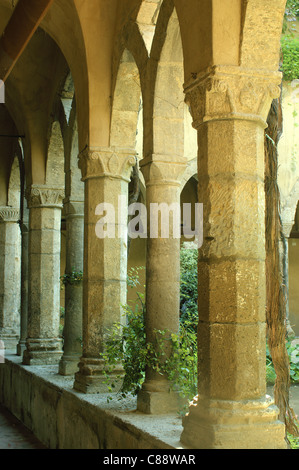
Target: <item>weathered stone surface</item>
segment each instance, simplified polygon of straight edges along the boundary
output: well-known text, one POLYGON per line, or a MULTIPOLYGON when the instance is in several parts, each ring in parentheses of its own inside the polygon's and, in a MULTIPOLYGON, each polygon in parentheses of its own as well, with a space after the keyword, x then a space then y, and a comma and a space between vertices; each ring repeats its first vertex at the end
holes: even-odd
MULTIPOLYGON (((179 327, 180 272, 180 239, 175 237, 174 231, 171 221, 172 217, 169 217, 169 236, 164 238, 159 227, 157 232, 158 238, 149 237, 147 241, 146 290, 146 329, 147 341, 154 343, 156 338, 156 330, 167 330, 168 334, 178 333, 179 327)), ((155 203, 162 203, 171 204, 180 202, 180 179, 186 167, 183 163, 175 164, 165 161, 154 160, 150 162, 143 162, 142 167, 147 189, 147 210, 150 215, 150 204, 155 203)), ((166 377, 148 368, 144 384, 138 395, 138 410, 147 413, 153 414, 159 412, 164 413, 173 411, 178 408, 178 398, 176 393, 171 391, 171 386, 166 377)), ((166 355, 172 352, 165 349, 166 355)))
POLYGON ((63 192, 59 189, 48 188, 44 187, 32 187, 27 194, 28 206, 30 211, 29 228, 29 267, 30 271, 29 284, 28 323, 28 336, 23 358, 25 364, 49 364, 58 363, 62 354, 62 340, 59 336, 60 311, 60 233, 63 192))
POLYGON ((204 204, 204 242, 199 252, 198 391, 199 395, 191 406, 183 424, 182 442, 192 447, 207 448, 238 448, 267 447, 266 433, 274 439, 273 447, 284 448, 284 425, 277 421, 277 412, 264 400, 266 384, 265 372, 266 338, 265 315, 265 207, 264 180, 264 150, 263 141, 267 115, 272 99, 279 95, 280 74, 255 73, 236 67, 221 67, 211 67, 196 77, 185 90, 194 120, 193 125, 198 131, 198 160, 199 200, 204 204))
POLYGON ((258 400, 250 401, 251 400, 237 401, 205 400, 200 397, 196 397, 190 408, 189 414, 184 418, 183 422, 184 430, 181 437, 182 443, 190 448, 205 449, 278 449, 286 449, 286 444, 284 439, 285 433, 284 425, 278 419, 278 410, 270 397, 264 397, 258 400), (268 439, 271 434, 271 441, 268 439))
MULTIPOLYGON (((59 365, 59 373, 62 375, 73 375, 78 369, 78 365, 82 352, 82 328, 83 314, 82 310, 83 304, 83 281, 74 284, 67 282, 65 286, 65 305, 64 328, 63 332, 64 340, 64 353, 59 365)), ((67 225, 66 230, 66 274, 71 274, 74 269, 77 272, 83 272, 83 258, 84 236, 84 203, 77 201, 67 200, 64 204, 67 225)))
POLYGON ((86 149, 79 157, 79 165, 82 171, 82 178, 85 183, 85 217, 84 221, 85 229, 84 247, 85 251, 83 293, 83 355, 79 364, 79 370, 75 376, 74 388, 85 393, 103 392, 103 383, 105 379, 103 372, 103 364, 99 356, 104 350, 104 340, 106 331, 115 323, 120 323, 124 321, 122 307, 126 302, 127 256, 127 241, 125 237, 118 237, 119 211, 121 211, 120 225, 124 228, 127 223, 127 205, 123 208, 119 206, 119 196, 124 196, 126 202, 128 197, 128 183, 132 167, 136 162, 134 153, 120 149, 97 149, 86 149), (110 223, 115 231, 115 238, 98 238, 95 226, 103 214, 97 215, 96 207, 103 202, 111 204, 115 209, 115 220, 110 223))
POLYGON ((0 207, 0 339, 3 341, 5 349, 15 349, 20 335, 21 281, 21 245, 20 230, 18 222, 20 213, 19 209, 8 207, 0 207))

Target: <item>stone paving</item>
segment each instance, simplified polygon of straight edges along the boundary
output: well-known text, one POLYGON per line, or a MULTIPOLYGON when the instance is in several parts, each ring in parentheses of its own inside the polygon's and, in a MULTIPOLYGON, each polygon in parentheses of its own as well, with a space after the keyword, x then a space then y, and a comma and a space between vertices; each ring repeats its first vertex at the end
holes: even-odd
POLYGON ((23 449, 46 449, 24 425, 19 421, 10 413, 2 406, 0 404, 0 449, 4 449, 6 450, 10 449, 14 450, 23 449))
MULTIPOLYGON (((44 445, 40 443, 30 431, 8 411, 4 407, 0 405, 0 449, 47 449, 44 445)), ((290 403, 298 417, 299 415, 299 385, 291 386, 290 395, 290 403)), ((268 387, 268 393, 272 394, 272 387, 268 387)))

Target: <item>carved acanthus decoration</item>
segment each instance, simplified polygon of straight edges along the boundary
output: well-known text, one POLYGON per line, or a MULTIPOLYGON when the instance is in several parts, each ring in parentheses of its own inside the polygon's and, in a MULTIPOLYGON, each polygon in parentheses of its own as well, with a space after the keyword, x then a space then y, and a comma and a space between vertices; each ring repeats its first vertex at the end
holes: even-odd
POLYGON ((215 67, 208 69, 205 73, 199 74, 192 81, 185 85, 186 102, 189 104, 191 113, 194 120, 193 125, 196 129, 202 124, 207 121, 232 119, 251 120, 259 122, 262 126, 267 127, 266 121, 272 100, 280 96, 281 73, 262 73, 255 71, 247 70, 237 67, 227 66, 215 67))
POLYGON ((129 182, 132 168, 136 163, 135 150, 129 149, 101 148, 92 148, 88 147, 79 154, 79 167, 82 173, 82 180, 84 181, 88 179, 95 178, 109 177, 111 178, 122 179, 129 182))
POLYGON ((26 196, 28 203, 29 208, 36 207, 34 208, 41 207, 45 207, 62 208, 62 205, 64 197, 64 191, 61 189, 44 187, 42 186, 33 186, 27 191, 26 196))
POLYGON ((20 210, 17 208, 10 207, 8 206, 3 206, 5 207, 0 207, 0 223, 8 223, 8 222, 12 223, 16 223, 19 221, 20 217, 20 210))
POLYGON ((153 155, 152 160, 145 159, 140 162, 140 168, 145 180, 146 186, 153 185, 173 185, 180 186, 182 178, 187 166, 187 162, 182 161, 178 162, 165 161, 157 155, 153 155))

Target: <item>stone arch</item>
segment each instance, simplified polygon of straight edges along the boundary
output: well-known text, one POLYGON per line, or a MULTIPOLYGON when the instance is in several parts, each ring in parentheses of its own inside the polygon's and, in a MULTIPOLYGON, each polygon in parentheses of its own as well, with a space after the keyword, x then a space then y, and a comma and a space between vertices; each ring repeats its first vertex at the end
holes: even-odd
POLYGON ((141 90, 139 72, 133 55, 125 48, 120 62, 113 99, 111 126, 110 143, 112 147, 136 148, 136 139, 138 119, 142 107, 141 102, 141 90))
POLYGON ((268 0, 261 2, 258 0, 249 0, 246 2, 242 2, 242 26, 240 56, 240 65, 249 68, 263 69, 269 71, 278 71, 280 55, 280 40, 282 31, 283 19, 285 11, 286 0, 268 0))
MULTIPOLYGON (((289 239, 287 241, 287 260, 286 264, 287 272, 288 299, 287 308, 288 318, 291 329, 290 333, 298 338, 299 326, 299 305, 298 301, 299 297, 298 292, 298 283, 299 267, 298 258, 299 246, 298 242, 299 228, 299 199, 298 199, 295 210, 294 221, 293 225, 290 231, 289 239)), ((289 224, 288 229, 289 231, 289 224)))
POLYGON ((185 171, 182 177, 181 182, 181 193, 188 182, 189 182, 191 178, 196 178, 194 179, 198 180, 197 165, 197 157, 193 158, 194 159, 189 160, 185 171))
POLYGON ((161 6, 163 0, 142 0, 136 21, 141 35, 143 39, 144 43, 149 55, 150 53, 158 17, 161 6))
POLYGON ((216 63, 237 64, 239 60, 239 31, 241 18, 240 9, 241 0, 230 0, 223 2, 216 0, 203 0, 199 2, 196 0, 189 1, 187 10, 184 0, 174 0, 175 6, 180 24, 184 56, 185 81, 187 82, 198 73, 206 69, 216 63))
POLYGON ((32 184, 45 184, 46 178, 47 156, 49 141, 49 124, 53 119, 52 115, 56 93, 67 69, 67 64, 63 55, 58 47, 48 34, 38 28, 10 75, 7 87, 9 104, 17 118, 16 122, 25 133, 25 159, 27 184, 28 188, 32 184), (32 78, 34 73, 34 81, 32 78))
POLYGON ((19 208, 21 207, 21 196, 22 192, 21 183, 21 172, 20 163, 18 155, 15 155, 14 159, 12 163, 9 181, 8 190, 8 206, 19 208))
POLYGON ((180 34, 180 29, 178 19, 174 9, 168 23, 165 40, 161 51, 160 58, 157 69, 153 101, 153 154, 158 160, 163 159, 174 161, 182 161, 184 158, 184 130, 185 106, 183 88, 184 75, 183 68, 183 53, 180 34))
POLYGON ((279 43, 282 29, 282 24, 286 1, 282 0, 259 2, 259 0, 250 0, 246 1, 240 0, 204 0, 200 1, 194 0, 188 1, 188 10, 184 0, 174 0, 175 5, 180 23, 184 53, 185 81, 189 82, 195 75, 214 65, 244 66, 248 68, 274 71, 278 70, 280 45, 279 43))
POLYGON ((297 178, 296 182, 293 187, 289 195, 281 209, 281 215, 283 231, 286 237, 289 237, 294 223, 299 197, 299 178, 297 178))
POLYGON ((64 188, 65 183, 64 170, 64 145, 60 125, 59 121, 55 120, 52 124, 48 152, 46 168, 46 185, 50 187, 55 187, 64 188))
POLYGON ((182 235, 181 242, 194 242, 194 239, 189 239, 184 237, 183 226, 184 222, 183 213, 183 204, 191 204, 191 228, 194 232, 195 228, 195 204, 199 202, 198 199, 198 183, 197 170, 192 174, 192 167, 188 167, 189 171, 185 173, 186 180, 184 182, 181 186, 181 213, 182 235))
POLYGON ((5 105, 1 105, 0 110, 0 119, 1 133, 0 142, 0 196, 1 206, 6 206, 8 202, 8 191, 11 168, 16 150, 16 138, 13 136, 16 136, 18 132, 16 127, 15 122, 9 108, 5 105))
POLYGON ((73 77, 70 71, 69 71, 64 84, 63 89, 60 96, 60 101, 62 105, 64 114, 64 118, 66 122, 67 125, 69 125, 71 117, 71 113, 74 106, 74 103, 75 89, 73 77))
POLYGON ((70 0, 66 2, 63 0, 56 0, 51 7, 51 15, 47 15, 41 26, 57 44, 66 60, 72 75, 77 98, 78 122, 78 136, 80 143, 79 145, 82 150, 88 142, 89 136, 89 93, 86 44, 83 32, 80 11, 80 3, 76 0, 70 0))

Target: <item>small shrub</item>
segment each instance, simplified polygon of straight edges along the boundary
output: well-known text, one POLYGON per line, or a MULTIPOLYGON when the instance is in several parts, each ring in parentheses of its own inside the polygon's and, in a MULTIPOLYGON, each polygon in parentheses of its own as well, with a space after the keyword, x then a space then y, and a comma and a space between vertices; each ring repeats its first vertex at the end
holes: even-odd
MULTIPOLYGON (((145 377, 145 371, 148 366, 160 374, 167 375, 173 386, 183 398, 190 399, 197 393, 197 340, 194 328, 194 319, 190 320, 186 318, 181 322, 178 334, 173 334, 166 330, 154 330, 155 340, 151 343, 146 341, 145 320, 145 305, 144 294, 137 291, 137 300, 133 307, 127 305, 123 306, 124 318, 124 324, 115 323, 106 336, 104 352, 101 356, 106 365, 106 382, 110 390, 113 391, 114 385, 111 381, 110 375, 117 364, 122 363, 125 373, 119 397, 124 398, 129 394, 136 395, 140 389, 145 377)), ((128 286, 138 287, 139 281, 139 269, 130 270, 128 278, 128 286)))

